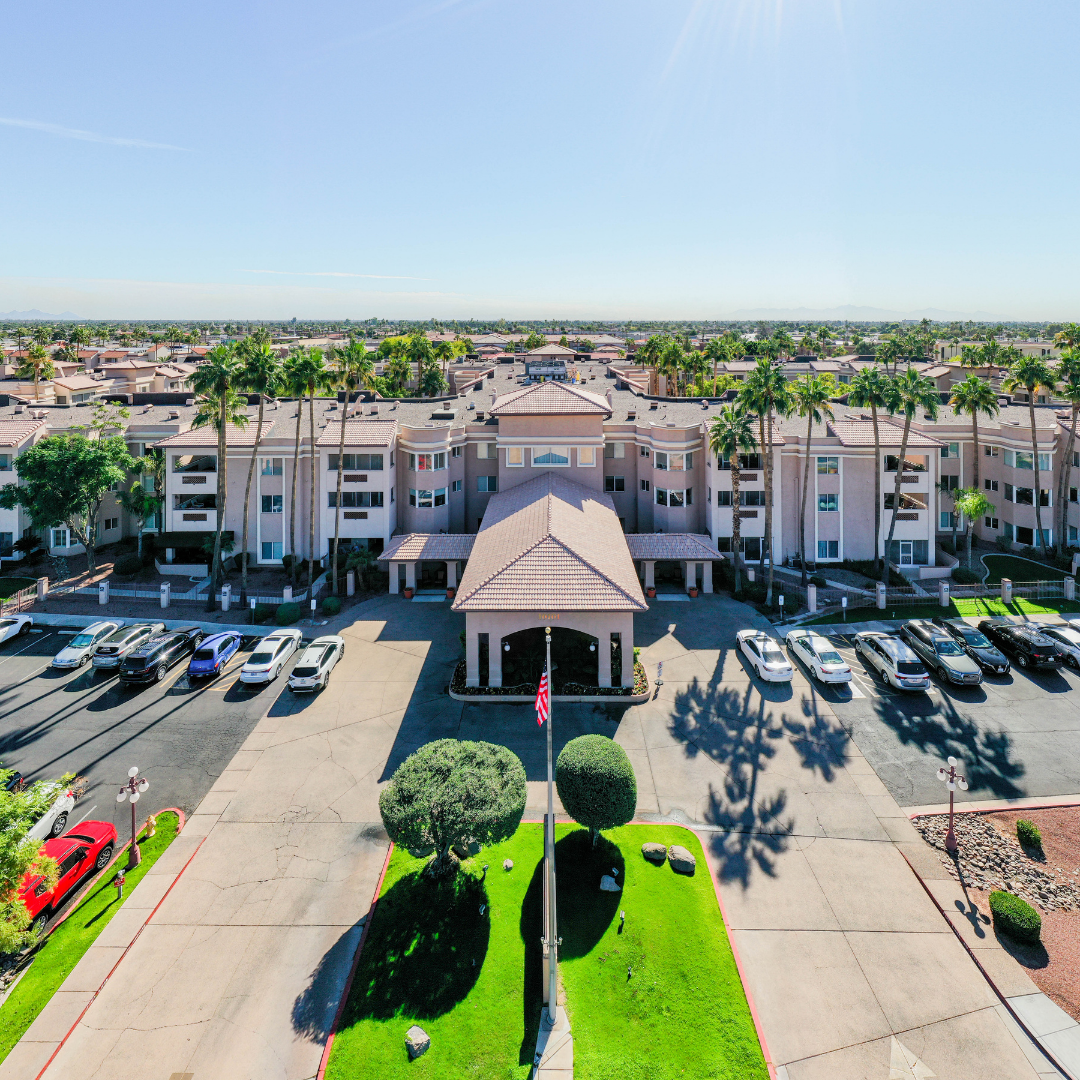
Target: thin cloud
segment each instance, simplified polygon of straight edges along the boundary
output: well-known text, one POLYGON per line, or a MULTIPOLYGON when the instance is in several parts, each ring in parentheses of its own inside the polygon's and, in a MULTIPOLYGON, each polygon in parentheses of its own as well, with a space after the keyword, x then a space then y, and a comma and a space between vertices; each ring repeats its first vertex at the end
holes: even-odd
POLYGON ((295 272, 274 270, 250 269, 242 269, 237 272, 246 273, 261 274, 285 276, 347 278, 371 279, 380 280, 409 280, 424 281, 433 279, 423 277, 392 275, 383 275, 342 272, 295 272))
POLYGON ((60 137, 112 145, 186 152, 195 152, 187 148, 137 139, 109 136, 83 130, 70 128, 55 124, 38 121, 0 117, 0 125, 39 131, 60 137))

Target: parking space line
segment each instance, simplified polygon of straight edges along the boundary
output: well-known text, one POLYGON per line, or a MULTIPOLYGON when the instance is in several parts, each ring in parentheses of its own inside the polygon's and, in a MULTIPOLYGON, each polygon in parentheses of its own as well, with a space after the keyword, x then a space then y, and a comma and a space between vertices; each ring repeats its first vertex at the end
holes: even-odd
POLYGON ((70 831, 70 828, 75 828, 90 817, 90 816, 96 809, 96 804, 91 807, 89 811, 72 826, 66 831, 70 831))
POLYGON ((33 645, 37 644, 37 640, 31 640, 21 649, 13 653, 7 655, 0 659, 0 664, 4 663, 8 660, 17 656, 24 652, 33 645))

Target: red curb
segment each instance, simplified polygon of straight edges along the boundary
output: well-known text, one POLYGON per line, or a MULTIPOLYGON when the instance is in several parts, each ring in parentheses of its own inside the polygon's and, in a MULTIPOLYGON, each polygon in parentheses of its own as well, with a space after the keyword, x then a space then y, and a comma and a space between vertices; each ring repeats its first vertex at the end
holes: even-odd
MULTIPOLYGON (((146 926, 163 903, 175 885, 197 854, 207 837, 203 837, 190 857, 178 873, 164 894, 144 921, 132 940, 122 953, 60 1041, 42 1068, 36 1075, 35 1080, 41 1080, 59 1053, 84 1017, 96 998, 102 991, 137 940, 146 926)), ((159 813, 171 810, 179 815, 178 837, 186 822, 185 814, 177 808, 167 808, 159 813)), ((114 865, 115 861, 109 865, 114 865)))
POLYGON ((1073 1073, 1066 1069, 1032 1032, 1001 991, 994 980, 980 962, 975 952, 968 944, 953 923, 946 917, 946 913, 921 876, 915 869, 903 851, 899 852, 944 920, 983 976, 990 987, 1017 1024, 1055 1069, 1065 1077, 1074 1077, 1073 1073))
POLYGON ((395 845, 391 841, 380 875, 349 973, 347 977, 337 1009, 334 1016, 316 1075, 315 1080, 324 1080, 332 1047, 360 960, 362 951, 371 925, 383 883, 395 845))

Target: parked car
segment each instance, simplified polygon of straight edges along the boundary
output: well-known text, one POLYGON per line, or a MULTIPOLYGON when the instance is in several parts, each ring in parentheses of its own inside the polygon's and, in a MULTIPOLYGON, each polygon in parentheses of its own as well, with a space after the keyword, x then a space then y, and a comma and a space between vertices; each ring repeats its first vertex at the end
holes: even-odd
POLYGON ((1013 656, 1019 668, 1040 667, 1054 669, 1060 668, 1064 657, 1053 640, 1038 631, 1026 626, 988 620, 982 620, 979 624, 979 629, 995 644, 1003 651, 1013 656))
POLYGON ((66 827, 70 812, 74 808, 76 801, 74 792, 69 789, 57 785, 54 799, 46 813, 28 830, 27 836, 35 840, 44 841, 50 837, 54 838, 61 835, 66 827))
POLYGON ((1070 626, 1066 626, 1038 623, 1027 623, 1027 628, 1038 632, 1053 642, 1061 655, 1063 663, 1076 669, 1080 669, 1080 632, 1070 626))
POLYGON ((344 653, 344 640, 338 635, 325 635, 312 642, 305 650, 290 674, 288 685, 293 692, 312 691, 325 688, 329 680, 330 674, 344 653))
POLYGON ((934 624, 952 636, 964 650, 979 666, 984 672, 1002 675, 1010 673, 1011 667, 1009 660, 979 629, 960 620, 951 620, 938 616, 932 620, 934 624))
POLYGON ((747 629, 738 632, 736 636, 740 650, 763 681, 790 682, 793 676, 793 667, 776 640, 761 630, 747 629))
POLYGON ((33 624, 33 616, 26 614, 16 614, 0 618, 0 643, 21 635, 28 634, 33 624))
POLYGON ((830 640, 807 629, 795 628, 788 633, 785 640, 789 649, 809 667, 815 678, 824 683, 849 683, 852 679, 852 672, 830 640))
POLYGON ((39 875, 28 873, 19 892, 29 912, 33 929, 39 933, 51 917, 87 874, 104 869, 110 861, 117 842, 117 832, 113 824, 102 821, 84 821, 63 836, 46 841, 42 849, 44 854, 55 859, 59 866, 59 880, 51 891, 47 889, 44 879, 39 875))
POLYGON ((981 668, 952 636, 928 620, 911 620, 901 626, 900 635, 939 678, 955 685, 979 685, 982 680, 981 668))
POLYGON ((122 683, 131 684, 161 681, 169 669, 195 651, 205 635, 199 627, 189 626, 166 632, 150 639, 126 656, 121 663, 119 678, 122 683))
POLYGON ((254 650, 241 670, 240 680, 245 683, 267 683, 276 679, 289 659, 297 649, 302 639, 302 633, 298 629, 287 628, 272 632, 255 645, 254 650))
POLYGON ((119 628, 119 624, 115 622, 97 622, 86 627, 75 635, 70 643, 66 646, 53 658, 52 667, 61 669, 81 667, 90 661, 105 639, 119 628))
POLYGON ((896 636, 880 632, 868 631, 854 635, 854 649, 880 677, 884 682, 902 690, 926 690, 930 685, 929 674, 917 655, 906 643, 896 636))
POLYGON ((194 653, 188 665, 188 674, 192 677, 217 676, 239 648, 242 641, 242 634, 230 631, 205 638, 194 653))
POLYGON ((131 624, 120 628, 104 639, 93 656, 93 665, 96 669, 113 670, 119 668, 124 657, 150 639, 164 632, 164 623, 131 624))

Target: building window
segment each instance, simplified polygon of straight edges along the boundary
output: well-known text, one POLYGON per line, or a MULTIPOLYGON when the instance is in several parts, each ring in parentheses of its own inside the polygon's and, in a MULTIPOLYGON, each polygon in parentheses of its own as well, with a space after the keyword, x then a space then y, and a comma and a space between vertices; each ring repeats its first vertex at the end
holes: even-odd
POLYGON ((995 517, 988 516, 984 518, 985 527, 994 531, 997 531, 999 527, 999 520, 995 517))
POLYGON ((1004 449, 1003 462, 1006 467, 1015 467, 1015 455, 1012 450, 1004 449))
POLYGON ((477 444, 477 457, 480 459, 493 459, 497 457, 497 444, 493 442, 483 442, 477 444))
POLYGON ((829 540, 825 541, 818 541, 817 548, 818 553, 816 557, 820 560, 835 560, 839 558, 838 541, 834 540, 829 540))
POLYGON ((987 479, 984 485, 986 490, 996 492, 999 490, 999 481, 987 479))
POLYGON ((740 492, 740 502, 742 506, 753 507, 761 507, 765 506, 765 492, 760 490, 744 490, 740 492))
POLYGON ((838 502, 839 497, 838 494, 818 494, 818 512, 838 512, 839 507, 838 502))
POLYGON ((524 449, 521 447, 507 447, 506 454, 506 463, 508 467, 524 467, 524 449))
POLYGON ((950 511, 940 511, 939 528, 943 530, 951 530, 955 523, 955 514, 950 511))
POLYGON ((447 490, 444 486, 443 488, 435 489, 434 496, 434 506, 440 506, 445 505, 446 501, 447 490))
POLYGON ((478 492, 495 492, 498 490, 497 481, 497 476, 479 476, 477 479, 477 488, 478 492))
POLYGON ((1025 546, 1032 546, 1034 543, 1034 529, 1027 527, 1017 526, 1015 529, 1015 537, 1017 542, 1025 546))
MULTIPOLYGON (((384 493, 380 491, 342 491, 341 496, 341 508, 359 508, 382 507, 384 503, 384 493)), ((332 509, 337 507, 337 492, 328 492, 328 506, 332 509)))
MULTIPOLYGON (((926 495, 919 493, 901 493, 900 498, 900 510, 923 510, 927 509, 926 495)), ((894 496, 894 492, 884 493, 883 499, 884 503, 884 509, 889 510, 893 510, 894 496)))
POLYGON ((657 452, 654 456, 654 468, 670 471, 683 471, 692 468, 692 454, 657 452))
POLYGON ((711 487, 707 487, 707 505, 711 505, 711 487))
POLYGON ((1077 533, 1078 531, 1076 526, 1068 526, 1068 536, 1070 544, 1076 545, 1077 541, 1077 533))
POLYGON ((643 445, 640 449, 640 456, 644 458, 650 458, 650 448, 643 445))
POLYGON ((649 492, 651 486, 649 480, 645 479, 641 479, 640 483, 640 487, 641 491, 645 492, 649 492))
POLYGON ((1004 524, 1003 531, 1004 537, 1007 541, 1012 542, 1014 538, 1014 531, 1012 523, 1006 521, 1004 524))
POLYGON ((105 518, 104 521, 103 527, 105 531, 115 530, 119 528, 119 517, 112 517, 110 518, 105 518))
POLYGON ((1011 502, 1015 501, 1013 484, 1005 483, 1004 486, 1004 494, 1005 500, 1011 502))
POLYGON ((828 456, 824 457, 820 456, 817 459, 817 473, 821 475, 838 474, 838 466, 839 458, 834 456, 828 456))
MULTIPOLYGON (((274 475, 279 476, 283 474, 283 458, 263 458, 261 461, 261 475, 266 476, 270 476, 274 475)), ((336 470, 336 463, 334 467, 336 470)))
POLYGON ((216 494, 183 495, 173 495, 173 510, 216 510, 216 494))
POLYGON ((433 490, 413 489, 410 488, 410 505, 424 508, 428 508, 432 507, 433 501, 433 490))
POLYGON ((620 442, 610 443, 604 444, 604 459, 620 459, 625 457, 625 443, 620 442))
POLYGON ((52 536, 52 540, 51 547, 56 548, 65 548, 69 546, 69 536, 68 529, 55 529, 51 530, 52 536))
POLYGON ((10 454, 0 454, 0 471, 11 471, 11 461, 12 459, 10 454))
POLYGON ((262 561, 281 561, 283 557, 283 542, 262 542, 261 547, 261 555, 262 561))
POLYGON ((577 463, 579 467, 594 467, 596 464, 596 448, 592 446, 587 447, 579 447, 577 451, 577 463))
POLYGON ((960 457, 959 442, 952 442, 941 447, 941 459, 957 459, 960 457))
POLYGON ((960 478, 956 475, 943 475, 941 479, 942 486, 947 490, 951 492, 957 490, 960 486, 960 478))
MULTIPOLYGON (((760 454, 756 453, 739 455, 739 466, 741 471, 760 471, 762 468, 762 459, 760 454)), ((691 461, 687 460, 686 468, 691 468, 691 461)), ((688 460, 692 455, 687 455, 688 460)))
POLYGON ((1014 492, 1015 497, 1014 500, 1017 504, 1024 505, 1033 505, 1034 501, 1034 489, 1025 487, 1015 487, 1014 492))
POLYGON ((671 489, 668 493, 668 505, 671 507, 680 507, 684 505, 684 494, 682 490, 671 489))
POLYGON ((1040 501, 1039 503, 1040 507, 1048 507, 1052 506, 1050 489, 1040 489, 1040 501))
POLYGON ((993 445, 984 445, 984 456, 989 457, 998 457, 1000 453, 1000 447, 993 445))
POLYGON ((462 446, 454 446, 451 451, 451 456, 454 458, 461 458, 462 446))
POLYGON ((653 464, 654 468, 658 470, 667 470, 668 466, 668 454, 663 452, 658 452, 654 455, 653 464))
POLYGON ((454 480, 451 485, 451 492, 460 492, 462 489, 462 480, 454 480))
POLYGON ((657 505, 668 505, 668 494, 667 489, 657 488, 655 491, 655 501, 657 505))
POLYGON ((533 447, 531 453, 533 466, 569 466, 569 448, 552 446, 533 447))
MULTIPOLYGON (((349 471, 383 471, 384 455, 380 454, 342 454, 342 469, 349 471)), ((332 453, 328 458, 328 470, 337 472, 338 468, 338 455, 332 453)))
POLYGON ((1075 487, 1071 487, 1069 496, 1070 502, 1074 503, 1078 502, 1078 489, 1075 487))
POLYGON ((717 495, 717 507, 732 507, 733 492, 729 490, 718 490, 717 495))
MULTIPOLYGON (((265 514, 281 514, 283 511, 283 495, 261 495, 261 512, 265 514)), ((333 497, 334 493, 330 496, 333 497)))
MULTIPOLYGON (((909 456, 904 459, 903 468, 903 473, 924 472, 927 470, 927 458, 920 456, 909 456)), ((885 455, 885 472, 896 472, 899 459, 898 455, 885 455)))
POLYGON ((174 455, 173 460, 173 472, 216 472, 216 455, 174 455))
POLYGON ((604 480, 605 486, 604 490, 607 492, 621 492, 625 490, 625 482, 623 477, 619 476, 605 476, 604 480))
POLYGON ((445 468, 445 454, 439 455, 428 453, 418 453, 420 454, 409 453, 409 471, 432 471, 437 467, 435 462, 438 457, 443 457, 443 462, 442 468, 445 468))
POLYGON ((10 556, 13 551, 13 545, 14 535, 10 532, 0 532, 0 556, 10 556))

